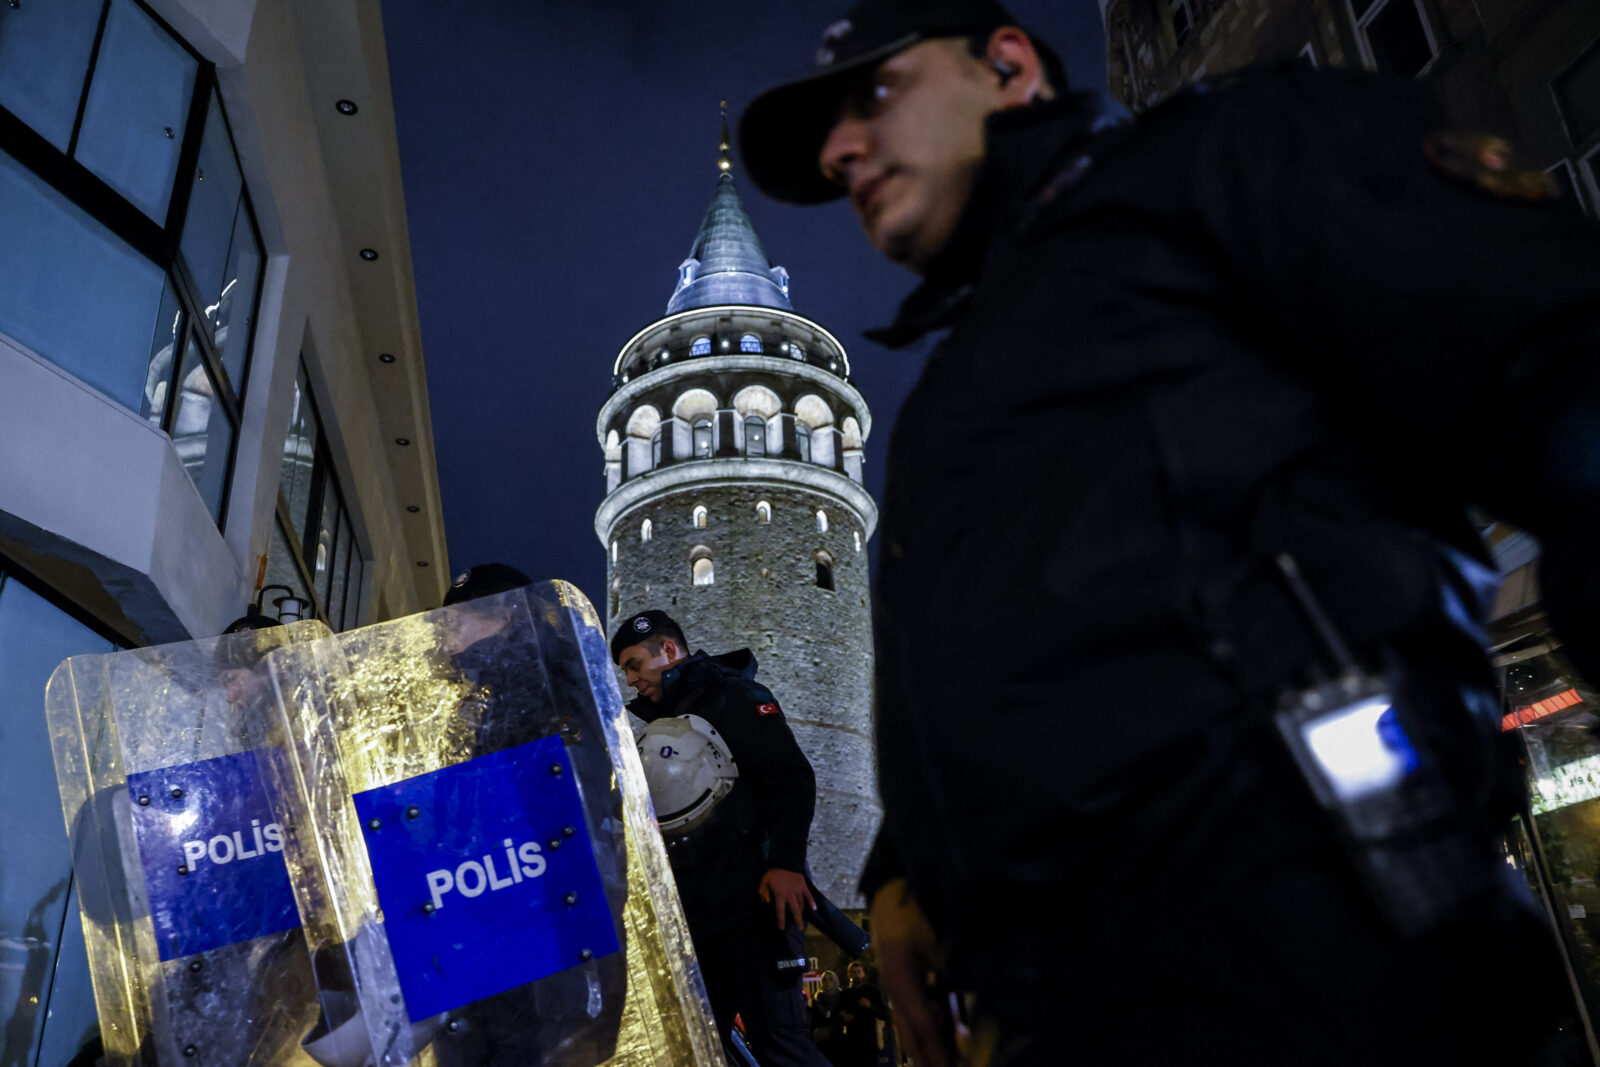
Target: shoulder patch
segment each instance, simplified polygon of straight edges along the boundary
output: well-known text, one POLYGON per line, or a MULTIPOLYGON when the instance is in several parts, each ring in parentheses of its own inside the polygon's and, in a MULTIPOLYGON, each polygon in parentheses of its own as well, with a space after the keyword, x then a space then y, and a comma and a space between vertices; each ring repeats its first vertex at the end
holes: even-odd
POLYGON ((765 703, 758 706, 758 714, 763 717, 782 714, 777 704, 773 703, 765 703))
POLYGON ((1560 186, 1554 177, 1547 173, 1522 169, 1511 145, 1499 136, 1450 130, 1429 132, 1423 139, 1422 147, 1425 156, 1434 167, 1452 179, 1471 185, 1499 198, 1532 202, 1554 200, 1560 197, 1560 186))

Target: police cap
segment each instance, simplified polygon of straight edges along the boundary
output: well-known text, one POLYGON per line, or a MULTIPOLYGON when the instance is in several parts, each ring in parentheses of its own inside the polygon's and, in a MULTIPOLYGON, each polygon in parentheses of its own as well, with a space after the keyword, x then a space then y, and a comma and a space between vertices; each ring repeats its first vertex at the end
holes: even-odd
POLYGON ((740 146, 745 169, 759 189, 778 200, 799 204, 821 203, 842 196, 845 191, 821 175, 817 156, 857 75, 915 44, 938 38, 973 36, 1018 23, 1005 7, 993 0, 864 0, 824 30, 813 70, 761 94, 746 108, 740 123, 740 146))
POLYGON ((651 639, 664 630, 669 637, 680 640, 682 631, 676 622, 664 612, 657 610, 648 610, 630 617, 621 624, 612 639, 610 647, 614 663, 619 662, 623 650, 651 639))
POLYGON ((511 591, 532 584, 532 579, 515 567, 501 563, 488 563, 475 566, 457 576, 445 595, 443 603, 447 606, 511 591))

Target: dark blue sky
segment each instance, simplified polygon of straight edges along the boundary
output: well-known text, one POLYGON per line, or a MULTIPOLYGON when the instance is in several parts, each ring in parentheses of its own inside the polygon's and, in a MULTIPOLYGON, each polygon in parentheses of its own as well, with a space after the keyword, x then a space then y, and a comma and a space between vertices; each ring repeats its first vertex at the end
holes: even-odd
MULTIPOLYGON (((715 186, 719 101, 726 97, 733 118, 760 89, 809 65, 821 32, 849 3, 568 0, 486 0, 444 5, 416 0, 383 0, 424 348, 452 573, 486 560, 512 563, 536 578, 568 578, 593 597, 604 589, 604 553, 591 522, 603 494, 602 455, 593 428, 619 347, 662 313, 715 186)), ((884 455, 895 415, 921 364, 923 351, 887 352, 861 339, 861 330, 886 322, 915 279, 877 259, 844 204, 803 210, 772 203, 742 180, 739 191, 771 258, 790 271, 794 309, 833 331, 850 350, 855 382, 875 414, 867 451, 867 488, 881 494, 884 455)), ((1062 53, 1076 87, 1104 87, 1104 39, 1096 0, 1015 0, 1012 12, 1062 53)))

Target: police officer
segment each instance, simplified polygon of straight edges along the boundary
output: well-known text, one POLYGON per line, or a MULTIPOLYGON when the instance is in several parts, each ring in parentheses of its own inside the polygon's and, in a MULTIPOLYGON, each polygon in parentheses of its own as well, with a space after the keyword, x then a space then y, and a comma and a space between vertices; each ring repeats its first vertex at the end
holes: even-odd
POLYGON ((946 330, 900 413, 888 456, 877 595, 877 734, 885 823, 864 875, 883 984, 918 1067, 952 1062, 945 982, 972 993, 978 1061, 1009 1065, 1079 1062, 1528 1062, 1570 994, 1559 985, 1548 939, 1491 843, 1520 786, 1495 747, 1498 710, 1476 623, 1488 560, 1466 513, 1473 503, 1540 536, 1548 610, 1579 669, 1600 681, 1600 580, 1585 533, 1600 514, 1600 433, 1600 241, 1544 175, 1520 170, 1502 140, 1452 126, 1415 83, 1297 69, 1239 74, 1183 93, 1131 122, 1069 87, 1052 53, 990 0, 864 0, 826 30, 814 71, 755 99, 740 123, 747 173, 769 195, 799 204, 847 197, 872 245, 922 278, 890 327, 871 336, 893 347, 946 330), (1437 819, 1413 836, 1359 841, 1337 831, 1348 810, 1323 806, 1273 716, 1308 685, 1337 671, 1386 686, 1413 750, 1381 741, 1410 781, 1429 781, 1437 819), (1403 894, 1368 863, 1377 848, 1437 891, 1403 894), (969 637, 963 656, 944 653, 951 629, 969 637), (1506 1006, 1493 989, 1539 989, 1506 1006))
POLYGON ((663 826, 673 869, 718 1028, 727 1042, 737 1014, 756 1059, 764 1067, 827 1066, 809 1036, 802 992, 804 912, 817 906, 805 877, 808 834, 815 803, 815 780, 812 767, 798 746, 774 695, 754 679, 757 662, 747 648, 713 657, 700 650, 690 654, 683 631, 666 613, 651 609, 623 621, 611 642, 612 656, 637 694, 628 709, 648 723, 689 715, 727 751, 737 771, 730 791, 686 833, 663 826))

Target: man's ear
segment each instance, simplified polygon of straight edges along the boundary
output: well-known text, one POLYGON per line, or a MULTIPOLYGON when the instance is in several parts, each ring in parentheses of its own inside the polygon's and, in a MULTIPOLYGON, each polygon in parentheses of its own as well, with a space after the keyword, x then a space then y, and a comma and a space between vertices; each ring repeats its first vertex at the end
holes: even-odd
POLYGON ((682 651, 673 638, 663 638, 660 646, 661 654, 665 657, 669 664, 674 662, 683 656, 682 651))
POLYGON ((1038 98, 1048 98, 1053 95, 1045 80, 1042 62, 1027 33, 1015 26, 1002 26, 992 34, 983 58, 993 69, 994 75, 999 82, 1002 109, 1023 106, 1038 98))

